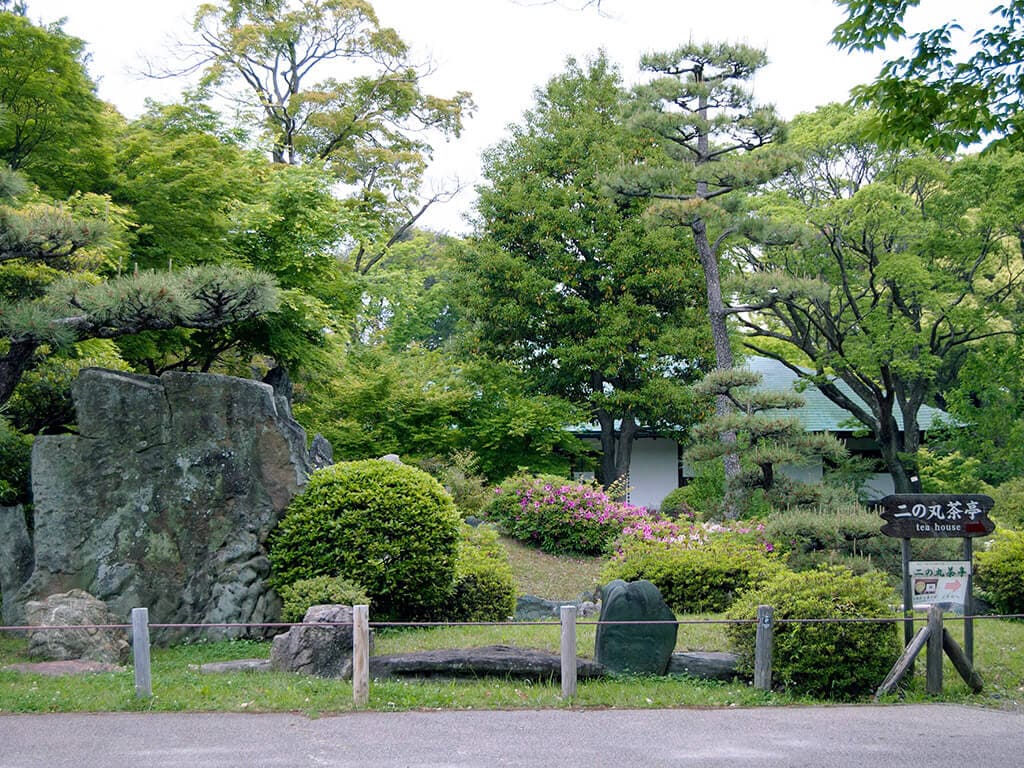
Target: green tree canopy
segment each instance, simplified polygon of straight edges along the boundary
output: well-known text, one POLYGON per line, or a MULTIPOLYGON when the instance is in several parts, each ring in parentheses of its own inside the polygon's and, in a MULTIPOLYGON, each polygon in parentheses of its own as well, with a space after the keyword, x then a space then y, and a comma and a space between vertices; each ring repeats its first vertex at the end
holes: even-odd
POLYGON ((479 237, 461 252, 462 302, 479 340, 479 351, 515 364, 540 392, 560 396, 584 408, 601 427, 601 480, 608 485, 628 471, 633 438, 641 427, 663 428, 673 424, 685 427, 692 417, 690 396, 672 374, 693 376, 708 350, 706 327, 695 319, 703 313, 699 267, 687 255, 690 251, 671 228, 648 227, 642 201, 613 198, 604 191, 604 177, 625 162, 644 163, 652 145, 626 130, 619 119, 625 96, 617 73, 602 55, 584 67, 571 60, 566 71, 536 93, 536 104, 511 131, 511 136, 487 153, 477 209, 479 237), (675 365, 685 359, 691 367, 675 365))
POLYGON ((899 144, 908 141, 924 142, 928 147, 949 152, 993 136, 1018 142, 1021 119, 1021 62, 1024 57, 1024 40, 1019 32, 1024 19, 1024 4, 1016 0, 992 5, 990 27, 965 31, 955 18, 931 29, 910 30, 904 25, 909 10, 921 4, 919 0, 834 0, 846 12, 846 18, 834 31, 833 42, 843 49, 872 51, 885 48, 890 41, 908 39, 913 44, 910 54, 888 61, 873 83, 855 88, 855 101, 877 109, 872 136, 876 141, 899 144), (959 41, 961 37, 970 37, 966 46, 959 41))
POLYGON ((1020 235, 1024 157, 1003 153, 947 161, 930 155, 882 151, 859 131, 866 117, 847 108, 829 107, 793 121, 793 139, 807 153, 805 165, 760 198, 759 215, 787 225, 796 236, 784 244, 742 249, 742 272, 732 287, 740 303, 731 308, 745 332, 746 346, 785 362, 785 357, 758 343, 763 338, 783 341, 811 359, 816 387, 867 427, 876 439, 899 492, 911 491, 920 439, 919 409, 953 386, 971 348, 980 340, 1016 334, 1024 264, 1020 235), (834 383, 842 380, 863 402, 853 401, 834 383))
POLYGON ((102 191, 111 171, 112 159, 108 128, 109 117, 106 106, 95 96, 95 87, 85 68, 86 56, 84 42, 65 33, 58 24, 44 27, 33 25, 24 15, 0 9, 0 120, 0 169, 5 166, 22 172, 45 191, 59 197, 78 191, 102 191))
POLYGON ((199 41, 189 47, 195 56, 190 71, 201 71, 200 87, 204 93, 226 88, 262 117, 261 125, 275 163, 314 163, 329 170, 348 191, 347 203, 364 224, 352 233, 357 245, 350 252, 353 268, 364 274, 378 262, 407 228, 413 225, 429 206, 450 196, 450 191, 421 196, 422 177, 431 150, 430 137, 456 137, 472 104, 465 91, 444 99, 421 90, 422 70, 411 63, 408 47, 393 29, 381 27, 372 6, 363 0, 234 0, 200 6, 194 22, 199 41), (347 73, 349 79, 339 79, 337 73, 347 73))

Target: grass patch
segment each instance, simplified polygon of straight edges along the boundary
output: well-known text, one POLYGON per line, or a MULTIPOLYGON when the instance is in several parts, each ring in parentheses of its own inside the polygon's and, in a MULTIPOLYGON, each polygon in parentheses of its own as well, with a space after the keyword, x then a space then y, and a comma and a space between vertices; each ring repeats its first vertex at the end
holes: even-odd
POLYGON ((576 557, 549 555, 509 537, 501 537, 501 541, 507 550, 515 577, 518 594, 529 594, 552 600, 570 600, 578 598, 582 594, 592 594, 600 584, 599 578, 604 559, 600 557, 576 557))

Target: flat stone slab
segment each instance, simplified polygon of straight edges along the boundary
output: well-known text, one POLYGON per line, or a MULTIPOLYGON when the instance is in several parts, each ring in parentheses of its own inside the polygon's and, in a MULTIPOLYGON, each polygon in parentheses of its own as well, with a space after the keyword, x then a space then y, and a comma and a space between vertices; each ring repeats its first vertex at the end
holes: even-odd
POLYGON ((721 652, 677 652, 672 654, 667 673, 671 675, 686 675, 697 678, 713 680, 730 681, 737 677, 736 666, 738 657, 735 653, 721 652))
MULTIPOLYGON (((546 680, 560 676, 560 658, 557 654, 498 645, 472 649, 454 649, 370 657, 370 677, 470 677, 491 675, 546 680)), ((731 681, 736 677, 736 654, 723 652, 678 652, 673 654, 668 671, 669 675, 688 675, 692 677, 712 680, 731 681)), ((204 674, 271 671, 270 661, 266 659, 244 659, 232 661, 202 664, 199 670, 204 674)), ((602 666, 589 660, 577 659, 577 675, 579 679, 603 677, 607 672, 602 666)), ((46 665, 69 664, 72 662, 47 662, 46 665)))
MULTIPOLYGON (((547 652, 499 645, 467 649, 449 649, 406 654, 371 656, 370 661, 370 676, 379 678, 388 677, 459 677, 502 676, 540 680, 547 680, 561 675, 560 655, 547 652)), ((577 679, 597 678, 606 675, 604 667, 592 661, 577 658, 577 679)))
POLYGON ((4 666, 2 670, 30 674, 37 674, 49 676, 63 676, 124 671, 127 668, 117 665, 89 660, 61 660, 59 661, 31 662, 15 664, 4 666))

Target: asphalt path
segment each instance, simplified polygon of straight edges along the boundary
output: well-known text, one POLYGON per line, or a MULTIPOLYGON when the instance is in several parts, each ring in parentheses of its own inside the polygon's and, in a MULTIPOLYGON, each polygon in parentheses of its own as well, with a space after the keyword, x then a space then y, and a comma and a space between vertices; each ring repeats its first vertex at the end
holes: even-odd
POLYGON ((315 767, 406 768, 528 766, 580 766, 584 768, 680 767, 723 768, 877 768, 1021 768, 1024 764, 1024 714, 950 705, 910 705, 904 706, 802 707, 738 709, 461 711, 385 713, 359 712, 311 719, 294 714, 196 714, 138 713, 0 716, 0 767, 5 768, 296 768, 315 767))

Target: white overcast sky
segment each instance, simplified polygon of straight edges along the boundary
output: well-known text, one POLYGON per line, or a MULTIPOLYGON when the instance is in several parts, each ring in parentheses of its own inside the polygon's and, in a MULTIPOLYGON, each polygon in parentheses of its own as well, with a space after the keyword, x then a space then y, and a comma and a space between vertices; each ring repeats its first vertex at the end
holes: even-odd
MULTIPOLYGON (((765 49, 771 63, 752 82, 756 101, 774 104, 785 118, 829 102, 845 100, 852 85, 872 80, 882 60, 879 56, 842 54, 827 43, 842 16, 830 0, 603 0, 604 15, 591 9, 579 10, 580 0, 545 3, 540 0, 377 0, 372 3, 383 25, 395 28, 421 59, 432 59, 435 71, 426 83, 426 91, 443 97, 460 90, 471 91, 478 108, 460 139, 437 146, 429 177, 437 187, 456 177, 470 188, 454 201, 431 211, 423 225, 454 233, 467 231, 461 215, 472 205, 472 185, 479 181, 479 152, 503 138, 506 128, 532 106, 534 90, 563 69, 569 55, 582 61, 602 47, 621 68, 627 85, 638 81, 637 61, 644 52, 671 50, 689 41, 739 42, 765 49)), ((149 80, 136 76, 146 58, 159 58, 174 39, 187 39, 198 0, 28 0, 28 15, 35 21, 51 22, 66 17, 65 31, 85 40, 91 55, 90 72, 99 83, 99 97, 114 103, 125 116, 134 118, 142 111, 145 97, 173 102, 185 83, 149 80)), ((987 24, 986 12, 996 0, 924 0, 909 28, 957 19, 969 32, 987 24)))

